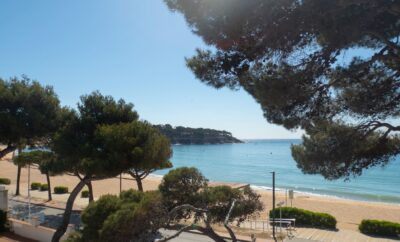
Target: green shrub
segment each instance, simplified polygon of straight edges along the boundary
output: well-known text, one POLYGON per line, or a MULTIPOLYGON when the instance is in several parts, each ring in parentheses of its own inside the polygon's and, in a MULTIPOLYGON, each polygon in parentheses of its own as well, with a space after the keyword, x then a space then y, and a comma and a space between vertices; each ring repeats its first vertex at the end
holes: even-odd
POLYGON ((87 190, 83 190, 81 193, 81 197, 84 198, 88 198, 89 196, 89 191, 87 190))
POLYGON ((84 242, 84 240, 82 238, 82 233, 78 231, 77 231, 70 233, 67 239, 62 242, 84 242))
MULTIPOLYGON (((329 214, 325 213, 312 212, 312 211, 296 208, 286 207, 282 207, 281 210, 282 214, 282 218, 292 218, 296 219, 296 226, 312 227, 316 228, 331 229, 336 229, 336 222, 337 224, 336 218, 329 214)), ((280 217, 280 209, 276 208, 273 212, 273 210, 270 211, 270 217, 271 219, 274 211, 275 217, 278 218, 280 217)))
POLYGON ((68 187, 64 186, 58 186, 54 187, 54 193, 57 194, 63 194, 68 193, 68 187))
POLYGON ((123 204, 119 210, 109 216, 104 220, 101 228, 99 231, 99 241, 154 241, 154 233, 166 224, 167 220, 167 211, 164 207, 161 200, 160 194, 155 192, 146 192, 139 203, 130 202, 123 204))
POLYGON ((102 195, 98 200, 94 202, 89 204, 84 210, 81 215, 81 219, 83 224, 84 224, 82 232, 85 241, 99 241, 99 232, 102 227, 104 222, 107 218, 109 216, 117 211, 121 208, 121 200, 117 196, 113 195, 102 195))
POLYGON ((359 229, 362 233, 372 235, 384 236, 391 237, 396 237, 400 236, 400 224, 392 222, 379 220, 362 220, 361 224, 359 225, 359 229))
POLYGON ((3 232, 8 230, 7 217, 7 213, 5 211, 1 210, 0 211, 0 232, 3 232))
POLYGON ((11 183, 10 179, 6 178, 0 178, 0 184, 6 185, 10 185, 11 183))
POLYGON ((41 184, 40 189, 40 191, 48 191, 49 189, 48 184, 41 184))
POLYGON ((207 187, 208 181, 198 169, 193 167, 181 167, 169 171, 163 178, 161 183, 159 186, 159 191, 161 192, 165 204, 170 211, 173 208, 178 205, 187 204, 191 204, 197 206, 198 201, 200 201, 199 195, 199 191, 207 187))
POLYGON ((31 190, 39 190, 41 187, 41 183, 37 182, 32 182, 31 185, 31 190))

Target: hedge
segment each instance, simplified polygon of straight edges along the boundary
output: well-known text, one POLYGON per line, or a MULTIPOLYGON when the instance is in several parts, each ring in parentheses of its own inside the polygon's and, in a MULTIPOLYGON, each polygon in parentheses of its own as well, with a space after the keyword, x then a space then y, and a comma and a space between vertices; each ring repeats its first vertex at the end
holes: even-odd
POLYGON ((0 232, 3 232, 8 230, 7 217, 7 213, 5 211, 1 210, 0 211, 0 232))
POLYGON ((359 230, 363 233, 365 234, 392 237, 400 237, 400 224, 388 221, 378 220, 362 220, 361 224, 359 226, 359 230))
POLYGON ((40 189, 40 191, 48 191, 49 189, 48 184, 41 184, 40 189))
POLYGON ((11 184, 11 180, 7 178, 0 178, 0 184, 6 185, 10 185, 11 184))
MULTIPOLYGON (((282 207, 281 210, 282 214, 282 218, 292 218, 296 219, 296 226, 300 226, 317 228, 330 229, 336 229, 336 224, 337 222, 335 217, 329 214, 316 212, 311 211, 297 208, 286 207, 282 207)), ((274 211, 275 215, 275 219, 280 217, 280 209, 277 207, 274 211)), ((271 210, 269 214, 271 219, 273 216, 273 210, 271 210)))
POLYGON ((87 190, 83 190, 81 193, 81 197, 84 198, 88 198, 89 196, 89 191, 87 190))
POLYGON ((32 182, 31 185, 31 190, 39 190, 41 187, 41 183, 37 182, 32 182))
POLYGON ((54 187, 54 193, 57 194, 63 194, 68 193, 68 187, 64 186, 58 186, 54 187))

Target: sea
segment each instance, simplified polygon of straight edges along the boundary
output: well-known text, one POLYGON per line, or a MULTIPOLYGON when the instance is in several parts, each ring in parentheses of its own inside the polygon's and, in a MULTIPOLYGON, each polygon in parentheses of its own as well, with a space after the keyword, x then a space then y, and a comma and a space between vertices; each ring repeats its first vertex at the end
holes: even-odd
MULTIPOLYGON (((186 166, 198 168, 210 181, 217 181, 249 184, 256 189, 271 190, 272 184, 272 171, 276 172, 276 189, 283 191, 292 190, 296 193, 333 197, 345 199, 400 204, 400 157, 396 158, 384 167, 376 167, 365 170, 360 177, 352 177, 347 181, 343 179, 331 181, 325 179, 320 175, 312 175, 304 174, 297 168, 296 163, 291 155, 290 145, 301 143, 301 140, 291 140, 247 140, 243 143, 233 144, 180 145, 173 145, 173 156, 171 160, 174 168, 186 166)), ((155 175, 165 175, 168 170, 155 171, 155 175)))

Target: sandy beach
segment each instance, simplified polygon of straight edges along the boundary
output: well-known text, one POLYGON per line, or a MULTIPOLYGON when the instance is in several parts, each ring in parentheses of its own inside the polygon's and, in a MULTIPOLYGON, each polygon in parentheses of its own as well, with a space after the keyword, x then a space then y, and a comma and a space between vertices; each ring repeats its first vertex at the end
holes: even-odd
MULTIPOLYGON (((395 222, 400 222, 400 204, 391 204, 368 202, 339 199, 331 197, 324 197, 295 193, 295 197, 293 201, 293 206, 314 211, 329 213, 336 217, 338 223, 337 225, 338 229, 357 230, 358 225, 362 219, 370 219, 387 220, 395 222)), ((112 178, 93 182, 94 196, 97 198, 105 194, 119 194, 120 186, 119 178, 112 178)), ((17 167, 11 162, 3 159, 0 163, 0 177, 11 179, 12 184, 8 187, 10 195, 15 194, 15 187, 17 167)), ((77 177, 67 175, 51 177, 52 187, 59 185, 63 185, 68 186, 71 191, 78 181, 77 177)), ((271 191, 257 190, 260 194, 265 205, 265 209, 258 219, 263 220, 267 219, 267 212, 271 209, 272 201, 272 196, 271 191)), ((143 184, 145 190, 156 190, 161 180, 161 177, 155 176, 150 176, 145 179, 143 184)), ((21 178, 21 196, 27 196, 28 178, 28 169, 23 167, 21 178)), ((38 182, 45 183, 47 178, 36 169, 32 167, 31 172, 31 182, 38 182)), ((124 175, 122 181, 122 190, 132 189, 136 189, 136 184, 128 175, 124 175)), ((78 197, 75 204, 75 209, 82 209, 88 204, 88 199, 78 197)), ((57 201, 62 202, 68 198, 68 194, 62 195, 53 194, 53 202, 49 202, 48 205, 57 204, 57 201)), ((41 199, 47 199, 47 192, 32 191, 31 196, 41 199)), ((284 193, 277 193, 277 202, 286 200, 284 193)), ((211 185, 227 184, 220 182, 211 182, 211 185)), ((227 185, 238 186, 239 184, 232 184, 227 185)))

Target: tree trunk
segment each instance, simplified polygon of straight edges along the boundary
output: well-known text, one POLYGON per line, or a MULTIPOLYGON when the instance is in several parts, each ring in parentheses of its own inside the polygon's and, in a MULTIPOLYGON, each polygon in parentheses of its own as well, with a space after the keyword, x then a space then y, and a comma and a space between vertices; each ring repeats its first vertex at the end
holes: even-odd
POLYGON ((0 159, 1 159, 9 153, 15 151, 16 148, 14 146, 8 145, 7 147, 2 150, 0 150, 0 159))
POLYGON ((48 201, 51 201, 52 200, 51 187, 49 172, 46 172, 46 176, 48 187, 48 201))
POLYGON ((52 242, 59 242, 61 238, 64 234, 65 233, 69 223, 71 215, 74 202, 79 193, 85 185, 89 182, 90 182, 90 179, 86 178, 85 178, 80 181, 72 191, 67 201, 61 225, 58 227, 52 238, 52 242))
POLYGON ((236 200, 235 198, 232 202, 232 203, 227 215, 226 216, 224 223, 224 226, 228 232, 231 238, 232 242, 237 242, 237 239, 233 231, 229 226, 229 220, 234 207, 236 202, 236 200))
POLYGON ((224 226, 228 232, 231 238, 232 242, 237 242, 237 239, 233 231, 228 225, 224 225, 224 226))
POLYGON ((93 202, 94 200, 93 190, 92 183, 90 182, 88 182, 87 185, 89 192, 89 202, 93 202))
POLYGON ((159 240, 156 241, 158 242, 166 242, 177 237, 183 232, 190 230, 194 225, 194 223, 191 224, 186 226, 185 226, 177 231, 175 234, 169 236, 159 240))
POLYGON ((135 179, 137 183, 137 186, 139 191, 143 192, 143 186, 142 181, 140 177, 139 177, 135 178, 135 179))
MULTIPOLYGON (((15 194, 16 196, 20 195, 20 181, 21 171, 21 167, 22 166, 18 165, 17 172, 17 177, 16 186, 16 190, 15 194)), ((30 186, 30 184, 27 185, 30 186)))
POLYGON ((135 180, 137 184, 137 187, 139 191, 143 192, 143 188, 142 179, 145 179, 143 178, 147 176, 142 177, 143 173, 141 176, 137 171, 129 171, 128 174, 130 174, 135 180))
POLYGON ((216 242, 226 242, 225 240, 216 233, 215 232, 211 227, 212 226, 207 226, 206 228, 200 227, 197 228, 197 230, 198 230, 216 242))

